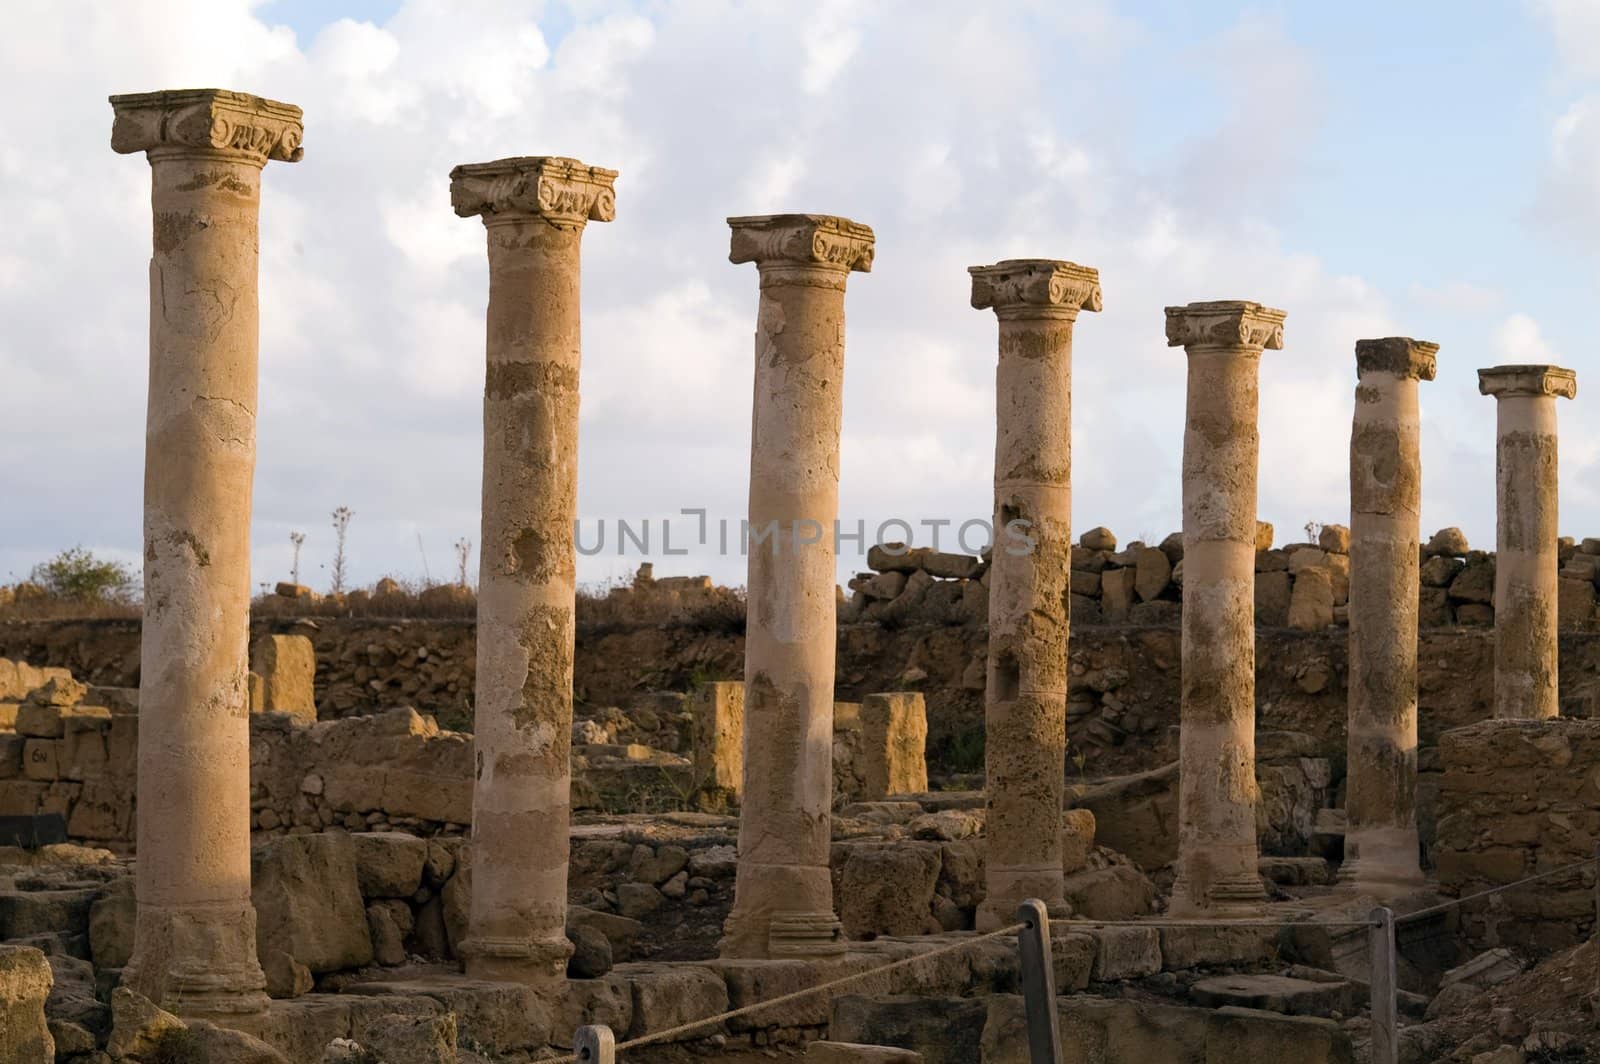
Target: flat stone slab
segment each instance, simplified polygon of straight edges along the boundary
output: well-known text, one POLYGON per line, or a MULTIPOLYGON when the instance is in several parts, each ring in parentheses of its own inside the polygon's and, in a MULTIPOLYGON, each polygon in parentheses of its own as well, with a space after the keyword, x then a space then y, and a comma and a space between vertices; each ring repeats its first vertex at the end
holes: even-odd
POLYGON ((1352 985, 1345 981, 1331 982, 1313 981, 1274 974, 1242 974, 1211 977, 1197 982, 1190 988, 1190 996, 1197 1004, 1215 1007, 1241 1007, 1293 1015, 1326 1015, 1334 1011, 1345 1011, 1352 985))

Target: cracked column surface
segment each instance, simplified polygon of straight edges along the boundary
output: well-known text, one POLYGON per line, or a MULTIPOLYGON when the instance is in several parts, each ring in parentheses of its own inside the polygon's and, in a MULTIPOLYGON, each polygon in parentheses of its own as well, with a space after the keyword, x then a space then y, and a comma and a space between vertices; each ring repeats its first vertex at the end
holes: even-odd
POLYGON ((990 574, 986 715, 986 897, 976 916, 979 931, 1010 925, 1019 904, 1027 898, 1043 899, 1052 915, 1065 916, 1060 820, 1064 788, 1071 545, 1071 349, 1073 324, 1080 310, 1100 311, 1102 302, 1097 270, 1057 260, 1009 260, 970 268, 973 307, 994 310, 999 321, 993 551, 990 574))
POLYGON ((522 157, 456 167, 451 173, 452 208, 462 217, 481 216, 487 235, 489 268, 480 563, 477 621, 472 883, 468 932, 461 949, 468 975, 555 990, 563 985, 572 948, 566 936, 575 589, 575 545, 580 352, 580 242, 586 222, 614 218, 614 172, 555 157, 522 157))
POLYGON ((265 980, 256 955, 255 911, 251 904, 249 739, 246 677, 250 588, 250 530, 258 374, 258 215, 261 171, 268 159, 292 162, 302 158, 300 108, 244 94, 215 89, 113 96, 112 148, 119 153, 145 152, 151 167, 153 220, 149 378, 144 491, 144 611, 142 631, 137 800, 136 944, 122 983, 170 1010, 230 1022, 266 1008, 265 980))
POLYGON ((1347 828, 1340 878, 1358 891, 1382 897, 1397 896, 1422 885, 1415 807, 1417 767, 1417 654, 1419 590, 1420 448, 1419 381, 1435 379, 1437 344, 1400 337, 1360 340, 1356 343, 1357 382, 1350 449, 1351 531, 1350 547, 1347 828))
POLYGON ((1558 451, 1556 397, 1575 398, 1576 372, 1551 365, 1505 365, 1478 370, 1480 393, 1497 398, 1497 545, 1494 597, 1495 621, 1495 717, 1539 720, 1559 716, 1557 648, 1558 596, 1558 451))
POLYGON ((1254 582, 1258 454, 1258 368, 1263 348, 1282 348, 1284 312, 1246 301, 1221 301, 1166 308, 1167 345, 1186 347, 1188 360, 1187 403, 1182 472, 1184 560, 1178 868, 1170 905, 1172 915, 1230 915, 1251 910, 1265 896, 1257 868, 1254 675, 1255 663, 1254 582))
POLYGON ((724 957, 826 956, 843 953, 844 945, 833 907, 829 864, 836 617, 834 529, 837 507, 844 339, 844 295, 849 271, 870 271, 874 247, 872 229, 843 218, 815 214, 730 218, 732 263, 754 262, 759 270, 749 502, 744 772, 735 899, 719 949, 724 957))

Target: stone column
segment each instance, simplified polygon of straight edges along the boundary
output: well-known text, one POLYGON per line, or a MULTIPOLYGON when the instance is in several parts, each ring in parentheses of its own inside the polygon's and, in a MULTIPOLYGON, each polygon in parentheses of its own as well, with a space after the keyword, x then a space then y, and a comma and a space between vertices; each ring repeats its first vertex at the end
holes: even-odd
POLYGON ((1284 312, 1246 301, 1221 301, 1166 308, 1167 344, 1188 349, 1188 380, 1183 462, 1184 595, 1182 610, 1182 668, 1178 871, 1169 908, 1173 915, 1226 915, 1250 909, 1265 896, 1257 870, 1254 675, 1255 664, 1254 585, 1258 452, 1258 367, 1263 348, 1281 349, 1284 312))
POLYGON ((989 266, 971 267, 973 308, 994 310, 999 321, 999 352, 996 376, 997 426, 994 484, 994 543, 989 581, 989 626, 986 690, 986 897, 977 914, 977 929, 987 931, 1012 923, 1019 903, 1028 898, 1041 898, 1053 914, 1065 916, 1061 830, 1065 767, 1071 539, 1071 349, 1073 324, 1080 310, 1101 310, 1101 291, 1097 270, 1057 260, 1008 260, 989 266))
POLYGON ((250 796, 247 694, 251 500, 255 457, 258 341, 258 220, 261 172, 268 159, 292 162, 302 158, 300 108, 243 94, 212 89, 113 96, 112 148, 119 153, 145 152, 152 170, 153 250, 150 267, 150 357, 144 485, 144 594, 137 791, 136 945, 122 983, 172 1010, 224 1020, 260 1012, 266 1005, 250 890, 250 796))
POLYGON ((1479 370, 1480 393, 1497 397, 1497 545, 1495 590, 1495 717, 1541 719, 1559 716, 1557 652, 1558 594, 1558 517, 1556 397, 1575 398, 1577 381, 1573 370, 1547 365, 1505 365, 1479 370))
POLYGON ((565 933, 570 811, 569 803, 575 591, 575 547, 580 351, 580 242, 586 222, 614 218, 613 172, 557 157, 521 157, 457 167, 451 172, 451 201, 458 216, 480 216, 487 231, 489 279, 474 732, 476 769, 473 800, 472 883, 468 930, 461 949, 468 975, 553 989, 562 986, 571 947, 565 933))
POLYGON ((1356 342, 1357 383, 1350 450, 1351 532, 1350 546, 1347 831, 1340 878, 1361 892, 1393 897, 1422 884, 1415 810, 1417 734, 1417 659, 1419 580, 1420 454, 1419 381, 1434 380, 1436 344, 1399 337, 1356 342))
POLYGON ((721 944, 722 956, 751 958, 839 954, 844 947, 833 909, 829 863, 836 613, 835 533, 844 345, 844 294, 849 271, 870 271, 875 243, 872 229, 843 218, 817 215, 730 217, 732 263, 755 262, 760 274, 749 495, 744 774, 735 901, 721 944))

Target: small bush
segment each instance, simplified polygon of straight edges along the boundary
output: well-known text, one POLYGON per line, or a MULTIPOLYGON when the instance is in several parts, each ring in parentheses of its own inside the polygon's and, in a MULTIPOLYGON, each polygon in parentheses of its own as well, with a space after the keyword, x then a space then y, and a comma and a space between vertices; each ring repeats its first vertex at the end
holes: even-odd
POLYGON ((124 563, 98 558, 80 545, 62 552, 48 561, 35 566, 30 575, 30 582, 41 587, 47 596, 85 604, 126 604, 135 600, 136 576, 124 563))

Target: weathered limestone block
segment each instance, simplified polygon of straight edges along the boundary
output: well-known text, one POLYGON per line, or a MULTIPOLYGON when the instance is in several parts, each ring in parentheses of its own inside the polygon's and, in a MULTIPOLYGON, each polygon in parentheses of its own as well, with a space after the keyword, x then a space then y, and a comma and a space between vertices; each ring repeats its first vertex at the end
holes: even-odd
POLYGON ((28 738, 23 749, 23 774, 26 779, 41 781, 53 781, 59 777, 59 762, 60 740, 54 739, 28 738))
POLYGON ((334 832, 277 838, 255 852, 252 862, 252 897, 257 917, 255 930, 259 953, 281 950, 316 974, 361 966, 372 961, 372 945, 359 885, 355 844, 349 836, 334 832))
POLYGON ((1172 565, 1165 552, 1157 548, 1143 547, 1137 551, 1135 570, 1135 590, 1140 601, 1151 601, 1159 598, 1171 582, 1172 572, 1172 565))
POLYGON ((1101 868, 1085 868, 1064 878, 1064 894, 1074 914, 1089 919, 1114 920, 1130 920, 1151 913, 1158 893, 1149 879, 1134 866, 1127 864, 1114 864, 1101 868))
POLYGON ((1558 625, 1561 630, 1588 630, 1593 628, 1595 619, 1596 593, 1594 582, 1588 579, 1574 579, 1563 576, 1558 580, 1558 625))
POLYGON ((1106 621, 1112 623, 1126 621, 1135 599, 1138 570, 1130 568, 1104 570, 1101 574, 1101 607, 1106 621))
POLYGON ((457 1052, 457 1023, 454 1014, 447 1012, 439 1015, 415 1015, 393 1014, 381 1017, 367 1024, 362 1034, 362 1043, 387 1064, 455 1064, 459 1059, 457 1052))
POLYGON ((1437 531, 1424 546, 1423 552, 1427 557, 1440 556, 1462 557, 1469 553, 1470 547, 1465 534, 1458 527, 1447 527, 1437 531))
POLYGON ((916 935, 938 930, 930 910, 940 869, 939 851, 935 846, 861 845, 852 847, 841 872, 839 892, 840 917, 846 933, 853 939, 870 938, 880 935, 916 935))
POLYGON ((426 840, 401 832, 368 832, 351 835, 360 893, 365 899, 410 898, 422 883, 423 870, 428 854, 429 845, 426 840))
POLYGON ((45 1004, 53 983, 51 969, 43 953, 31 947, 0 945, 0 1064, 40 1064, 55 1059, 56 1046, 49 1032, 45 1014, 45 1004))
POLYGON ((1159 930, 1155 928, 1125 927, 1102 927, 1087 930, 1096 943, 1092 977, 1096 983, 1138 978, 1162 971, 1159 930))
POLYGON ((861 705, 860 718, 862 726, 860 772, 862 782, 860 800, 877 800, 896 794, 918 793, 928 790, 928 781, 925 754, 927 723, 924 696, 919 692, 868 694, 861 705))
POLYGON ((1084 532, 1079 538, 1079 546, 1091 551, 1115 551, 1117 547, 1117 540, 1112 531, 1102 525, 1084 532))
POLYGON ((251 671, 261 678, 261 693, 260 712, 284 712, 312 721, 316 719, 314 683, 316 661, 312 641, 307 636, 275 634, 260 638, 251 650, 251 671))
POLYGON ((1255 615, 1257 624, 1273 627, 1282 627, 1288 624, 1292 601, 1291 578, 1289 571, 1257 572, 1255 587, 1255 615))
POLYGON ((93 902, 90 909, 88 931, 91 957, 96 968, 113 969, 124 967, 132 956, 137 909, 131 880, 123 879, 112 885, 105 894, 93 902))
POLYGON ((1300 569, 1295 575, 1288 613, 1288 623, 1291 628, 1312 632, 1333 624, 1334 594, 1331 571, 1325 566, 1317 565, 1300 569))
POLYGON ((725 1011, 728 1007, 727 983, 708 968, 683 965, 653 964, 637 966, 630 971, 633 989, 632 1019, 626 1037, 631 1039, 725 1011))
POLYGON ((692 721, 692 756, 696 788, 726 795, 736 802, 743 779, 744 713, 744 684, 738 681, 717 681, 697 685, 691 690, 687 703, 692 721))
POLYGON ((1063 874, 1069 875, 1084 868, 1095 847, 1096 822, 1093 812, 1085 807, 1063 810, 1061 842, 1063 874))

